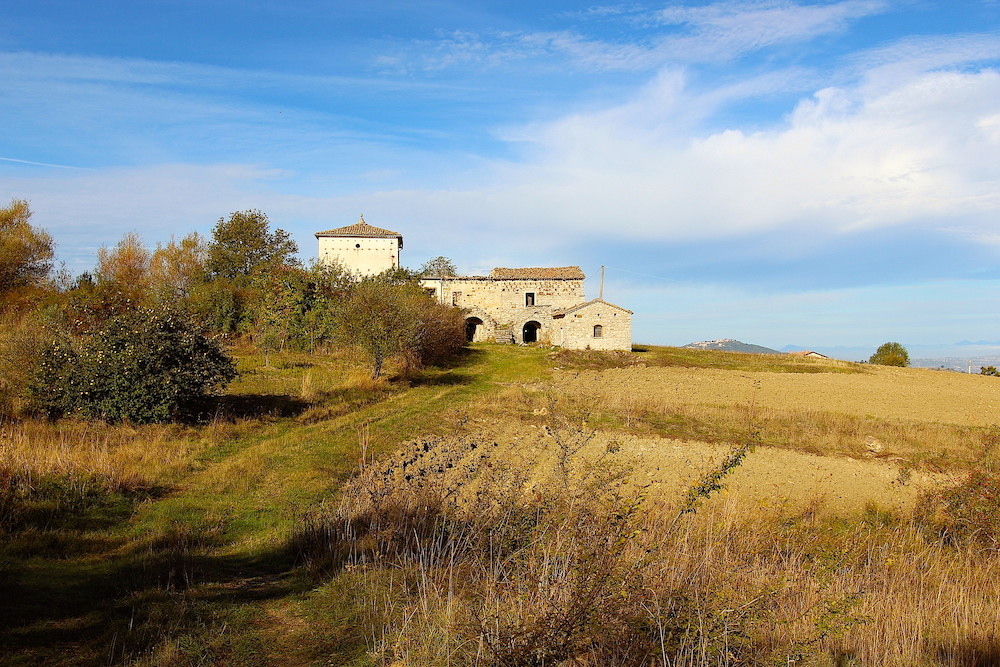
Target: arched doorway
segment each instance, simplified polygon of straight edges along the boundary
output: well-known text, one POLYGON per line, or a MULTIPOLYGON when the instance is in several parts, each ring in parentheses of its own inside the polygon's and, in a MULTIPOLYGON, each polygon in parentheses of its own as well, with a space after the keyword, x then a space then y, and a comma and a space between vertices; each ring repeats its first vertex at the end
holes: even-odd
POLYGON ((467 342, 475 342, 481 337, 480 335, 482 330, 483 322, 479 317, 470 317, 465 320, 466 330, 466 338, 467 342))
POLYGON ((523 325, 522 334, 522 342, 527 343, 534 343, 538 341, 538 333, 541 327, 540 323, 536 321, 528 321, 523 325))

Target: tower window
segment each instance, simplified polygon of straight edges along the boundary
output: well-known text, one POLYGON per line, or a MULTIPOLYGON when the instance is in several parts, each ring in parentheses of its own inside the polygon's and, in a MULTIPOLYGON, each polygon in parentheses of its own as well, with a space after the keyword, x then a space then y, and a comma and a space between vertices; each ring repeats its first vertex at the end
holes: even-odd
POLYGON ((603 338, 603 329, 602 325, 595 325, 593 328, 593 338, 603 338))
POLYGON ((525 307, 531 307, 535 305, 535 293, 527 292, 525 295, 525 307))
POLYGON ((358 243, 354 246, 357 248, 360 248, 361 247, 360 243, 358 243))

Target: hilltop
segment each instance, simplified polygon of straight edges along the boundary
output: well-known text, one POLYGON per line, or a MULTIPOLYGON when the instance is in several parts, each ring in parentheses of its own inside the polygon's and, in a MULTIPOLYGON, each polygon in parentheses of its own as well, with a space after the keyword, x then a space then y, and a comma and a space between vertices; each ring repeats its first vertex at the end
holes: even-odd
POLYGON ((692 342, 683 347, 688 348, 707 350, 715 350, 737 352, 759 354, 781 354, 780 351, 757 345, 744 343, 734 339, 719 339, 710 341, 692 342))

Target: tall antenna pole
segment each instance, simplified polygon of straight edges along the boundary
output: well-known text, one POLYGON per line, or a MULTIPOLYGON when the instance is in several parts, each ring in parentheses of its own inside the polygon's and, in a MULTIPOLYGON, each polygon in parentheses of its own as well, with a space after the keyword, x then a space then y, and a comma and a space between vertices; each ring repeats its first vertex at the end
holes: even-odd
POLYGON ((600 284, 599 297, 602 301, 603 299, 604 280, 605 274, 605 267, 603 264, 601 267, 601 277, 600 284))

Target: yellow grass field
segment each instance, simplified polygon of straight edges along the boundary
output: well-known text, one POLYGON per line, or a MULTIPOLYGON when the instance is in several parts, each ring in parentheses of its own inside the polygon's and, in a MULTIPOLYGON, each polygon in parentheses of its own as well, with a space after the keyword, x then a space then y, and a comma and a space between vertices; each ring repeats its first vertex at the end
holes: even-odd
POLYGON ((919 495, 934 485, 962 474, 969 464, 989 454, 985 449, 994 437, 1000 403, 1000 383, 993 377, 927 370, 853 365, 856 372, 844 373, 844 362, 816 362, 821 372, 769 372, 709 368, 632 366, 602 370, 555 370, 550 381, 510 386, 484 403, 479 427, 514 446, 512 457, 524 457, 524 443, 539 439, 549 410, 575 415, 600 434, 589 447, 592 455, 613 440, 633 465, 635 481, 671 497, 722 460, 732 445, 754 435, 760 445, 728 479, 725 493, 744 505, 766 507, 815 505, 833 513, 855 513, 872 504, 889 509, 910 511, 919 495), (675 424, 683 437, 669 437, 675 424))

